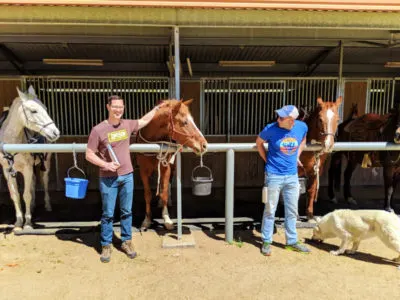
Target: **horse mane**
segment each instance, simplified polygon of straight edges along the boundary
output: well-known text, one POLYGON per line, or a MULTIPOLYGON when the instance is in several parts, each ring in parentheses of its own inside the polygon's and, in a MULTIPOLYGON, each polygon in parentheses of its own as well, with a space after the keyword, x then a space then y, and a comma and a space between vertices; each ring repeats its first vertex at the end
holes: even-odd
POLYGON ((309 129, 307 138, 310 139, 310 138, 314 138, 314 132, 316 132, 318 136, 319 122, 318 123, 319 118, 319 114, 321 110, 321 108, 318 104, 311 112, 305 120, 309 129))
POLYGON ((7 117, 6 117, 2 126, 0 127, 2 128, 7 126, 11 119, 11 116, 13 116, 13 114, 16 108, 21 102, 22 100, 18 97, 16 97, 13 101, 8 111, 7 117))

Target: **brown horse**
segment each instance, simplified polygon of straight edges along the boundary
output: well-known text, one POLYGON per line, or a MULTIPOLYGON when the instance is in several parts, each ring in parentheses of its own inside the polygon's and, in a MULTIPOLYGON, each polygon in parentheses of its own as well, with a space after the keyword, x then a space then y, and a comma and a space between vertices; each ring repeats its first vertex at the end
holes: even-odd
POLYGON ((189 100, 184 102, 176 100, 164 100, 168 104, 161 108, 151 122, 145 127, 139 131, 137 138, 137 142, 142 143, 156 143, 174 147, 176 149, 175 153, 145 154, 137 154, 136 157, 140 170, 140 174, 144 187, 144 195, 146 203, 146 215, 141 227, 146 230, 151 224, 151 204, 152 194, 149 179, 153 172, 158 170, 159 182, 158 181, 159 196, 162 203, 162 216, 164 220, 164 226, 170 230, 174 227, 172 222, 169 217, 167 205, 168 201, 169 187, 170 178, 175 169, 174 158, 176 153, 184 146, 190 147, 198 155, 205 153, 207 149, 207 141, 197 127, 189 111, 188 105, 193 101, 189 100))
POLYGON ((339 114, 338 110, 342 100, 341 96, 334 102, 324 102, 321 97, 317 99, 318 105, 305 120, 308 126, 307 143, 319 144, 323 147, 319 152, 303 151, 300 158, 304 168, 299 168, 299 176, 304 176, 308 177, 307 191, 308 197, 308 204, 306 213, 308 219, 313 218, 313 204, 317 201, 319 186, 319 177, 323 170, 323 166, 329 152, 331 152, 334 145, 334 140, 339 120, 339 114))
MULTIPOLYGON (((347 165, 344 174, 344 196, 347 201, 357 205, 357 202, 352 198, 350 182, 352 175, 357 165, 363 163, 364 158, 369 158, 370 161, 365 164, 365 167, 383 167, 384 187, 385 192, 384 201, 384 209, 388 211, 392 211, 393 195, 400 177, 399 169, 400 165, 400 152, 396 151, 362 152, 363 151, 351 151, 347 153, 347 165)), ((393 109, 391 113, 383 115, 379 115, 371 113, 363 115, 350 123, 345 127, 345 134, 339 137, 341 141, 388 142, 400 143, 400 113, 399 108, 393 109)), ((341 171, 340 169, 341 161, 336 169, 334 168, 335 175, 333 176, 337 181, 334 186, 340 188, 340 179, 341 171)))

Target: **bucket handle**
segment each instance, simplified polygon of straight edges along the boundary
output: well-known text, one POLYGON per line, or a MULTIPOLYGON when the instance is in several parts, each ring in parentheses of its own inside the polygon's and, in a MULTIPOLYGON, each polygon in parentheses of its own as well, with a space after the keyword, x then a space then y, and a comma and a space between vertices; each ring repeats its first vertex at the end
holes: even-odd
POLYGON ((213 178, 212 174, 211 169, 204 165, 200 166, 202 165, 200 165, 196 167, 192 170, 192 179, 194 179, 194 173, 196 169, 201 168, 206 168, 209 172, 210 175, 209 176, 210 179, 214 179, 213 178))
POLYGON ((77 162, 76 154, 75 149, 75 142, 73 142, 73 146, 72 148, 73 152, 74 166, 70 167, 67 172, 67 175, 69 179, 70 177, 70 170, 75 169, 76 169, 82 173, 84 176, 86 180, 86 175, 84 171, 80 168, 78 167, 77 162))

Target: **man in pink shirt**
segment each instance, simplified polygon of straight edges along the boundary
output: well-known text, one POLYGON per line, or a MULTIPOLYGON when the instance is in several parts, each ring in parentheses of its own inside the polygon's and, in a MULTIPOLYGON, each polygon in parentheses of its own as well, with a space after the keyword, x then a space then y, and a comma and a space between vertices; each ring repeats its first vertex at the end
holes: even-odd
POLYGON ((131 135, 147 125, 152 119, 158 110, 162 105, 157 106, 139 120, 132 120, 122 119, 124 111, 124 100, 118 96, 112 96, 108 98, 107 109, 109 113, 108 119, 93 127, 88 140, 86 155, 86 159, 93 164, 100 167, 100 189, 102 200, 101 235, 101 239, 102 251, 100 259, 103 262, 109 262, 111 257, 111 248, 113 232, 113 219, 117 196, 119 195, 120 201, 121 235, 122 245, 121 249, 126 253, 128 257, 133 259, 137 255, 133 248, 132 241, 132 206, 134 191, 133 168, 129 148, 131 135))

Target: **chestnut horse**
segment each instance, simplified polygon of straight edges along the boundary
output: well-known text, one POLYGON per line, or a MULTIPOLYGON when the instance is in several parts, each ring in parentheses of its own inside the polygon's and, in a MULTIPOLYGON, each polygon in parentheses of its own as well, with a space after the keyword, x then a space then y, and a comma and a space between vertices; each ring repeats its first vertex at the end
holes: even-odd
MULTIPOLYGON (((344 197, 348 202, 352 201, 353 205, 358 203, 352 197, 350 184, 352 175, 357 165, 363 163, 364 158, 369 158, 364 167, 383 167, 384 191, 385 191, 384 200, 384 209, 388 211, 392 211, 393 198, 395 189, 400 177, 399 169, 400 165, 400 151, 381 151, 377 152, 367 151, 351 151, 347 153, 347 165, 344 174, 344 197)), ((345 128, 345 134, 339 137, 341 141, 387 142, 391 142, 400 143, 400 112, 398 108, 392 110, 390 114, 380 115, 371 113, 363 115, 349 123, 345 128)), ((340 167, 334 169, 335 175, 333 176, 337 181, 334 187, 340 187, 341 172, 340 167)))
POLYGON ((308 179, 307 189, 308 203, 306 214, 308 219, 313 218, 313 204, 317 201, 319 186, 319 177, 323 170, 323 166, 329 152, 331 152, 334 145, 334 140, 339 120, 339 107, 342 101, 342 97, 340 97, 334 102, 324 102, 321 97, 317 99, 318 104, 312 112, 306 117, 305 121, 308 126, 307 143, 316 144, 321 144, 322 148, 319 152, 303 151, 300 158, 300 160, 305 168, 299 168, 299 176, 306 176, 308 179))
POLYGON ((149 180, 154 171, 158 170, 159 181, 157 189, 162 204, 162 216, 164 220, 164 225, 166 229, 170 230, 175 227, 170 219, 167 206, 168 202, 170 176, 175 168, 174 159, 177 152, 184 146, 190 147, 199 156, 207 151, 207 142, 203 135, 197 127, 189 111, 188 105, 193 101, 189 100, 184 102, 176 100, 164 100, 167 104, 160 109, 150 123, 138 132, 137 139, 137 143, 155 143, 175 147, 175 153, 145 154, 137 154, 136 159, 140 169, 140 174, 144 188, 144 195, 146 203, 146 215, 141 227, 146 230, 151 224, 151 204, 152 194, 149 180))

